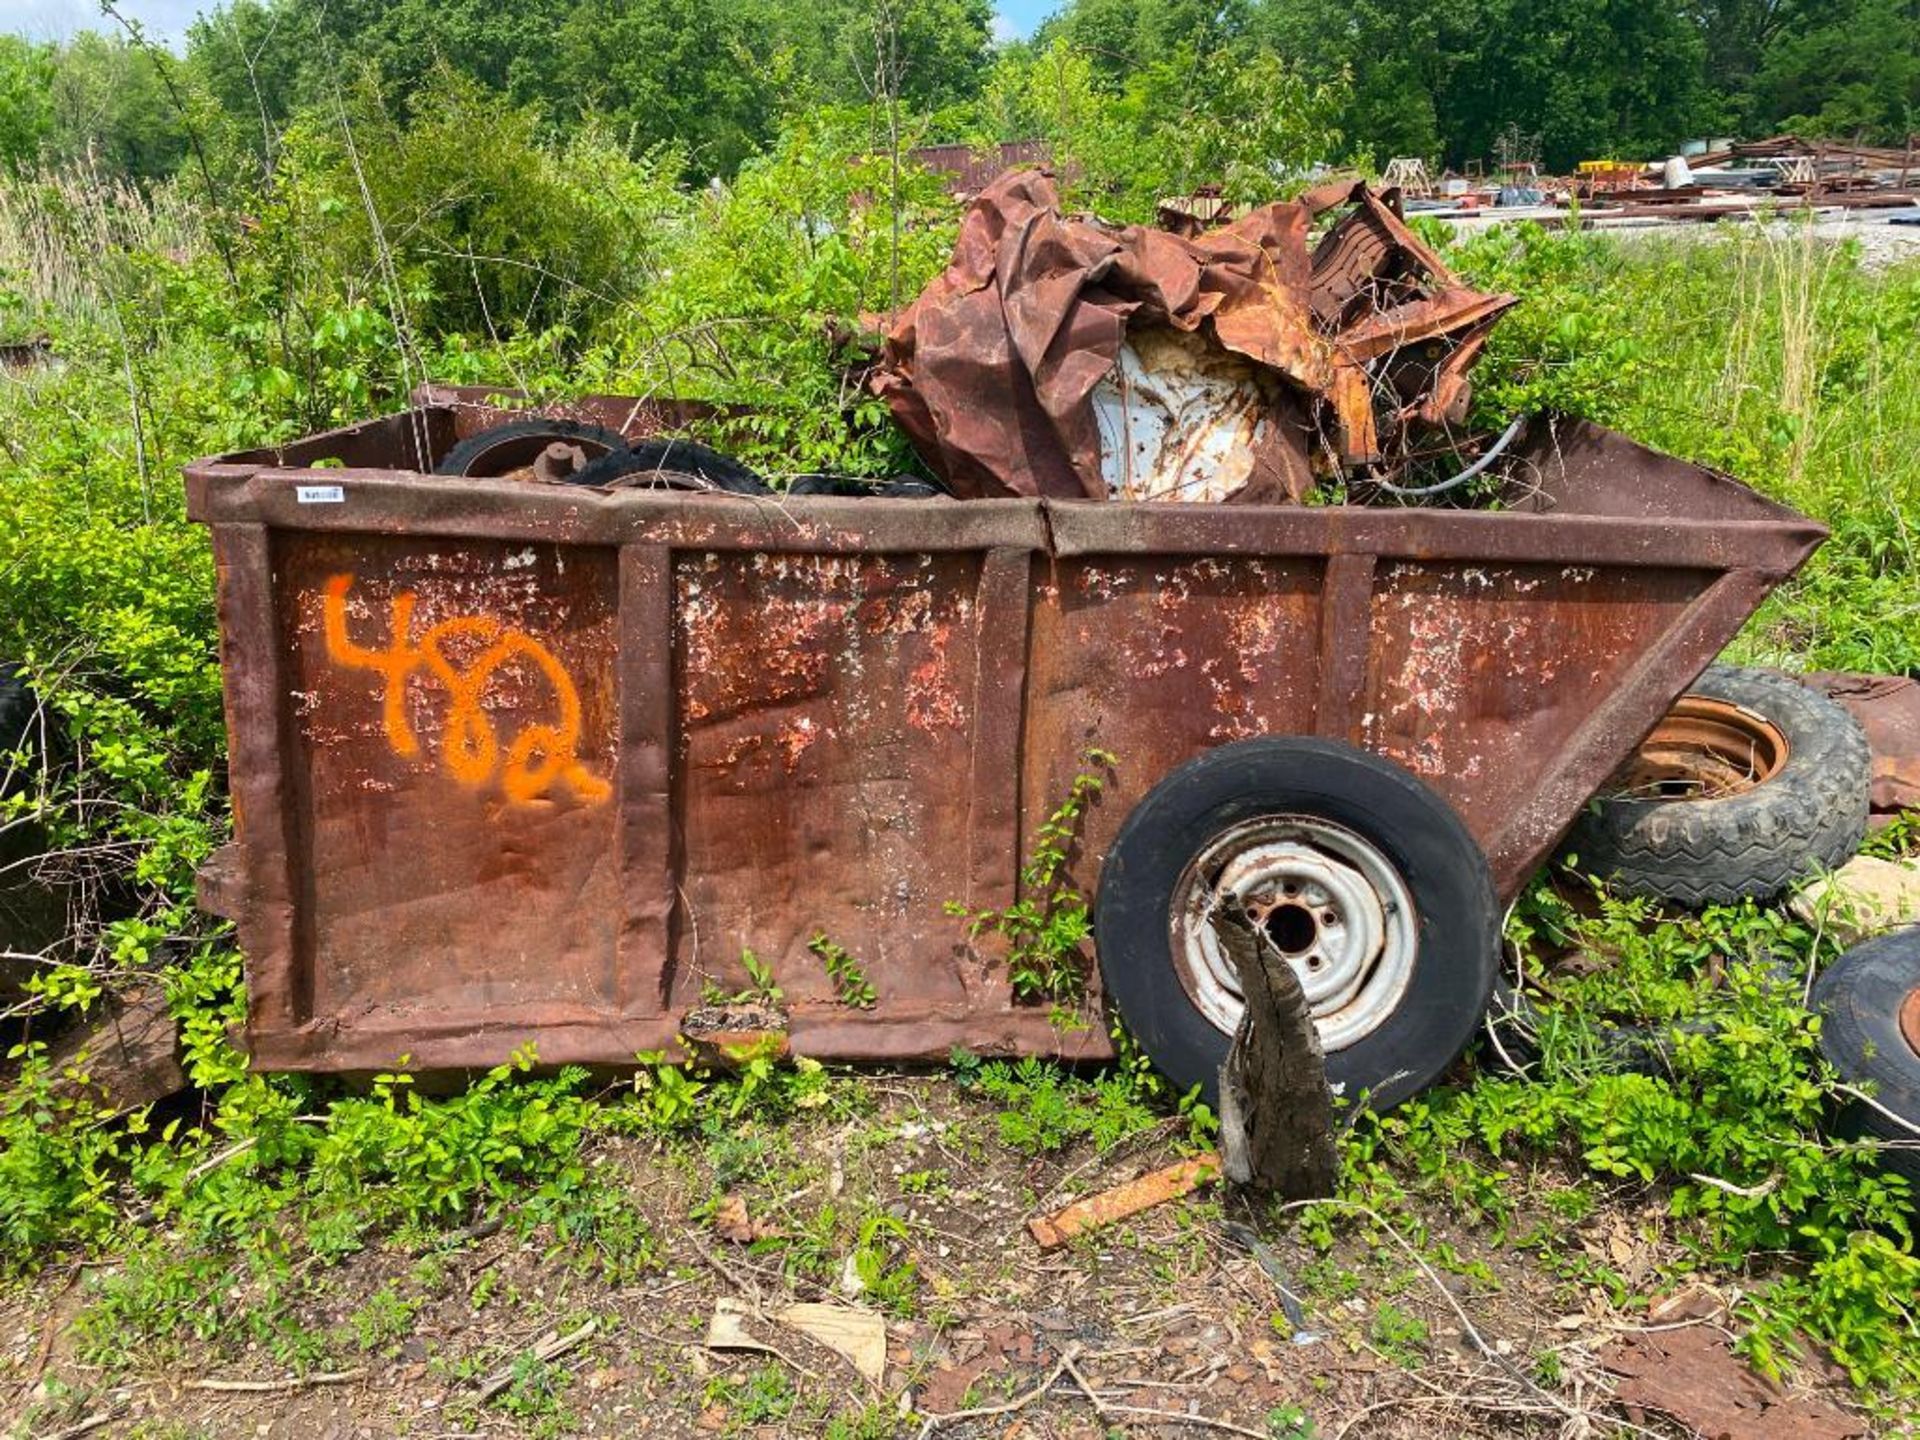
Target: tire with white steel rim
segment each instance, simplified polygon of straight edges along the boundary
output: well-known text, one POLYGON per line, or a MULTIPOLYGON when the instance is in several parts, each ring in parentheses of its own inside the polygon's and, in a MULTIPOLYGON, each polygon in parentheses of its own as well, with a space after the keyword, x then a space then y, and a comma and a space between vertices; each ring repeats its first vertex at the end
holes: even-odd
POLYGON ((1214 936, 1209 916, 1228 897, 1239 900, 1293 964, 1316 1022, 1335 1094, 1385 1110, 1436 1080, 1470 1040, 1486 1010, 1498 954, 1499 914, 1487 862, 1456 812, 1423 782, 1388 761, 1333 740, 1265 738, 1220 747, 1171 773, 1133 810, 1105 860, 1093 920, 1105 990, 1150 1057, 1182 1089, 1199 1085, 1209 1100, 1243 1008, 1237 976, 1214 936))

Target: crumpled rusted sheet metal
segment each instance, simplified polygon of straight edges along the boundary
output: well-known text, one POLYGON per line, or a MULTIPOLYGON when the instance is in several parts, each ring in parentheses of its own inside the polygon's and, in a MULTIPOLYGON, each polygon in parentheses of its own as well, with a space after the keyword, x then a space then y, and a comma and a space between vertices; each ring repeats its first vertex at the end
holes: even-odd
POLYGON ((1873 813, 1889 816, 1907 810, 1920 810, 1920 682, 1908 677, 1838 672, 1816 672, 1799 677, 1806 683, 1847 707, 1865 730, 1872 758, 1870 802, 1873 813))
MULTIPOLYGON (((889 333, 873 383, 932 468, 961 496, 1036 495, 1104 498, 1108 492, 1100 468, 1101 439, 1091 397, 1114 367, 1130 326, 1207 332, 1225 348, 1314 391, 1331 381, 1331 352, 1311 328, 1307 296, 1306 211, 1295 205, 1268 206, 1222 230, 1191 240, 1141 226, 1116 229, 1063 217, 1051 178, 1039 170, 1003 175, 969 207, 949 268, 930 284, 889 333)), ((1277 453, 1254 467, 1248 483, 1286 484, 1299 467, 1277 453)), ((1277 428, 1270 443, 1286 443, 1277 428)))
POLYGON ((1464 408, 1462 377, 1490 323, 1513 299, 1468 290, 1364 184, 1347 192, 1355 208, 1308 254, 1309 205, 1278 202, 1255 210, 1231 225, 1192 237, 1066 218, 1045 172, 1025 171, 1002 176, 968 209, 950 265, 902 315, 887 338, 872 381, 930 466, 961 496, 1036 495, 1070 498, 1300 500, 1317 471, 1381 459, 1383 417, 1390 430, 1456 415, 1464 408), (1434 355, 1435 397, 1395 397, 1383 374, 1405 345, 1463 341, 1445 371, 1434 355), (1255 372, 1224 385, 1195 347, 1255 372), (1165 430, 1190 437, 1185 450, 1161 444, 1165 430), (1389 404, 1376 415, 1376 389, 1389 404))
POLYGON ((1412 232, 1392 207, 1363 184, 1354 184, 1344 198, 1354 207, 1324 235, 1313 256, 1310 290, 1316 323, 1332 335, 1339 380, 1334 393, 1342 457, 1349 466, 1382 460, 1388 440, 1410 430, 1463 424, 1472 392, 1467 373, 1483 351, 1493 323, 1516 302, 1516 296, 1481 293, 1461 284, 1439 257, 1412 232))

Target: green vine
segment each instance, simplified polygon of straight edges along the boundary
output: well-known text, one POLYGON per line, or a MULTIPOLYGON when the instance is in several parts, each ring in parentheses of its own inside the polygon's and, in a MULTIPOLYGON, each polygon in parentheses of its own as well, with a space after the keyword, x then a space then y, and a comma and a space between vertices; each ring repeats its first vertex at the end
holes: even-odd
POLYGON ((1082 769, 1074 776, 1066 796, 1037 830, 1027 862, 1020 871, 1017 900, 1005 909, 971 908, 958 901, 947 902, 947 913, 967 918, 969 939, 994 934, 1006 942, 1010 982, 1016 999, 1025 1002, 1051 1000, 1061 1007, 1080 1000, 1086 987, 1085 947, 1091 932, 1088 902, 1065 872, 1087 807, 1100 795, 1118 762, 1108 751, 1090 748, 1081 754, 1082 769))

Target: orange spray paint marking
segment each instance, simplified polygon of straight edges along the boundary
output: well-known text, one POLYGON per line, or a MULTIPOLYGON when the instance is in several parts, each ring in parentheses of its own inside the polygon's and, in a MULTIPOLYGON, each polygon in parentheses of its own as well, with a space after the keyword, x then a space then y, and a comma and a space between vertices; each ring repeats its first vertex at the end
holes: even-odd
POLYGON ((384 682, 383 725, 390 746, 400 758, 414 758, 422 749, 406 712, 407 684, 422 670, 444 688, 449 702, 442 740, 442 759, 449 772, 464 783, 479 786, 498 776, 507 797, 517 803, 534 802, 562 781, 582 801, 597 804, 611 797, 612 785, 587 771, 577 757, 583 713, 576 685, 556 657, 542 643, 487 616, 457 617, 432 626, 414 642, 410 637, 416 598, 412 591, 397 594, 390 604, 390 646, 382 651, 361 646, 348 635, 346 599, 356 577, 344 574, 330 577, 324 591, 323 632, 328 657, 339 665, 378 673, 384 682), (500 741, 481 701, 496 670, 516 659, 529 664, 547 678, 560 710, 557 724, 530 725, 514 737, 502 758, 500 741), (444 643, 463 638, 486 647, 462 670, 443 653, 444 643))

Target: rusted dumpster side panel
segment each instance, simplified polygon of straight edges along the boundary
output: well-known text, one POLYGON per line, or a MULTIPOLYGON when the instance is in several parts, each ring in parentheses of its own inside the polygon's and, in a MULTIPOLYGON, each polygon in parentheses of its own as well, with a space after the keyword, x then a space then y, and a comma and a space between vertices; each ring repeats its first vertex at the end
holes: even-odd
POLYGON ((1030 641, 1029 713, 1022 759, 1023 835, 1032 836, 1070 788, 1090 746, 1110 752, 1118 761, 1105 789, 1082 819, 1082 842, 1071 872, 1089 895, 1108 846, 1134 804, 1174 767, 1219 744, 1260 734, 1310 734, 1315 713, 1324 563, 1319 557, 1101 554, 1056 560, 1037 590, 1030 641))
POLYGON ((1090 815, 1074 878, 1092 894, 1106 848, 1131 805, 1174 766, 1223 742, 1258 733, 1339 735, 1420 772, 1459 807, 1510 896, 1594 787, 1822 533, 1797 517, 1683 466, 1670 473, 1576 426, 1529 440, 1527 502, 1560 507, 1553 516, 1012 500, 946 504, 588 492, 505 481, 446 481, 373 466, 429 463, 454 427, 433 408, 284 449, 191 468, 190 511, 214 531, 239 856, 232 896, 253 999, 248 1041, 262 1068, 490 1065, 531 1039, 544 1060, 615 1062, 670 1043, 685 1008, 747 982, 740 951, 753 948, 792 1001, 795 1049, 834 1058, 939 1057, 956 1043, 987 1051, 1098 1055, 1102 1029, 1063 1030, 1009 995, 1002 956, 975 950, 946 903, 1001 906, 1014 900, 1023 848, 1094 744, 1120 756, 1114 785, 1090 815), (818 933, 852 953, 879 993, 871 1012, 840 1006, 808 941, 818 933), (343 450, 370 468, 297 469, 343 450), (341 489, 339 500, 301 500, 316 480, 341 489))
POLYGON ((1538 858, 1500 843, 1508 822, 1532 806, 1543 767, 1591 712, 1597 697, 1614 693, 1636 662, 1711 585, 1712 573, 1689 569, 1496 564, 1460 565, 1390 561, 1378 566, 1369 609, 1367 675, 1358 720, 1338 735, 1399 763, 1446 795, 1487 849, 1502 899, 1515 894, 1538 858))
POLYGON ((590 1020, 601 1012, 629 1012, 649 997, 623 994, 620 946, 623 894, 615 798, 619 771, 617 552, 610 548, 287 535, 275 547, 282 652, 287 658, 304 893, 301 909, 326 942, 327 964, 307 967, 310 1014, 384 1014, 399 1023, 499 1008, 590 1020), (484 924, 488 951, 504 963, 480 967, 453 937, 484 924))
MULTIPOLYGON (((1245 652, 1239 637, 1219 632, 1220 607, 1155 600, 1154 623, 1128 611, 1127 588, 1104 583, 1080 601, 1054 661, 1050 631, 1035 627, 1034 675, 1062 668, 1069 678, 1052 683, 1083 715, 1105 717, 1122 770, 1089 819, 1077 876, 1088 885, 1128 810, 1173 764, 1231 736, 1235 707, 1254 700, 1269 733, 1312 733, 1372 748, 1421 775, 1459 809, 1487 852, 1501 897, 1511 898, 1558 840, 1572 816, 1777 582, 1793 572, 1825 532, 1740 486, 1578 422, 1541 423, 1515 448, 1527 505, 1556 509, 1550 526, 1531 527, 1510 513, 1049 503, 1058 573, 1171 575, 1181 564, 1265 557, 1274 575, 1313 575, 1307 609, 1290 611, 1289 586, 1276 584, 1272 622, 1293 662, 1283 707, 1229 662, 1245 652), (1180 656, 1193 657, 1184 707, 1139 691, 1134 672, 1153 672, 1180 656), (1124 665, 1080 651, 1082 634, 1129 658, 1124 665), (1151 758, 1136 769, 1126 763, 1133 749, 1151 758), (1233 675, 1228 688, 1208 683, 1208 676, 1233 675)), ((1030 834, 1070 783, 1077 761, 1069 726, 1030 731, 1023 829, 1030 834)), ((1034 685, 1035 721, 1047 716, 1047 686, 1034 685)))
MULTIPOLYGON (((681 679, 676 717, 681 784, 675 801, 688 913, 699 922, 680 933, 669 994, 673 1006, 694 1005, 708 984, 736 990, 746 981, 739 954, 744 947, 787 967, 790 1000, 830 1003, 835 996, 821 965, 804 963, 808 940, 817 933, 848 947, 875 980, 882 1013, 902 1000, 964 1005, 972 987, 952 958, 957 932, 941 903, 967 895, 964 846, 969 823, 968 769, 977 723, 979 553, 831 556, 709 551, 682 556, 675 566, 675 660, 681 679)), ((1003 854, 1011 858, 1018 842, 1008 833, 1003 854)))

